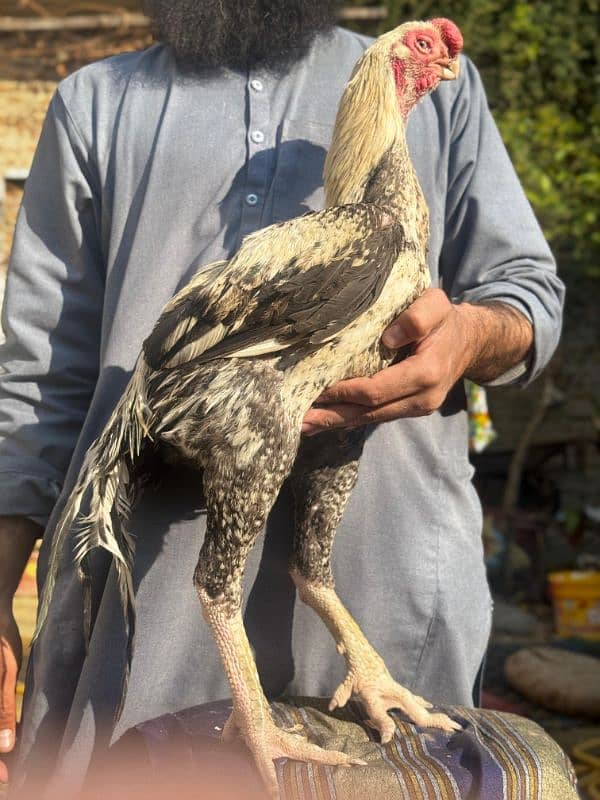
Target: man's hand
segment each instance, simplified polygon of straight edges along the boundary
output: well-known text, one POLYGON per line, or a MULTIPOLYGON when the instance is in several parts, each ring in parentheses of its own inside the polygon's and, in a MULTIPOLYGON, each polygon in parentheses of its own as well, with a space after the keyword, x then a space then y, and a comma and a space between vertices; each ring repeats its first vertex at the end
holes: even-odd
MULTIPOLYGON (((8 753, 13 749, 15 742, 16 716, 16 685, 22 657, 22 644, 16 622, 11 612, 0 611, 0 753, 8 753)), ((0 782, 4 783, 8 782, 8 771, 4 763, 0 760, 0 782)))
POLYGON ((532 328, 524 316, 510 306, 499 304, 476 306, 465 303, 454 306, 441 289, 428 289, 386 329, 382 338, 384 345, 394 350, 412 343, 412 354, 401 362, 393 365, 368 378, 356 378, 340 382, 324 392, 318 399, 318 407, 313 407, 305 416, 302 431, 309 435, 334 427, 354 427, 366 424, 383 422, 402 417, 411 417, 431 414, 441 406, 452 386, 462 377, 469 377, 482 383, 494 379, 525 358, 532 345, 532 328))
MULTIPOLYGON (((12 610, 13 597, 36 540, 42 533, 41 527, 27 518, 0 516, 0 754, 11 752, 15 743, 16 717, 16 684, 22 656, 22 643, 12 610)), ((8 779, 8 772, 5 764, 0 759, 0 782, 6 783, 8 779)))

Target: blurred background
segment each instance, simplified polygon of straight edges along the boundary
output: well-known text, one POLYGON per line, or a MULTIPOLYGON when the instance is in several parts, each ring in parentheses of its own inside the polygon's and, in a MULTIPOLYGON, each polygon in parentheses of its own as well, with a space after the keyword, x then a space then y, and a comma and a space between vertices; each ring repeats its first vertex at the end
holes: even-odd
MULTIPOLYGON (((485 509, 484 538, 489 574, 496 601, 494 627, 484 689, 484 705, 533 716, 570 751, 583 778, 582 790, 589 798, 600 798, 599 754, 589 742, 600 735, 600 459, 598 444, 600 421, 600 258, 599 196, 600 192, 600 137, 598 0, 545 1, 489 0, 346 2, 340 24, 374 35, 406 19, 450 16, 462 28, 467 53, 481 70, 492 110, 517 170, 556 255, 568 290, 564 331, 560 348, 544 377, 525 390, 507 388, 490 391, 486 398, 472 387, 472 452, 476 484, 485 509)), ((152 43, 138 0, 68 0, 0 0, 0 293, 3 284, 16 214, 45 110, 57 82, 82 65, 120 51, 143 48, 152 43)), ((35 561, 31 561, 17 600, 19 617, 27 639, 35 616, 35 561)))

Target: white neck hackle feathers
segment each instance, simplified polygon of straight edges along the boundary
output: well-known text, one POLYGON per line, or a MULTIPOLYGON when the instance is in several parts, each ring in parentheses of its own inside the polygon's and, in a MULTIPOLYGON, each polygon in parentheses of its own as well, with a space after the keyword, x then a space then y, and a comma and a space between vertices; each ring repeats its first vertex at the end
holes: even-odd
POLYGON ((393 144, 405 141, 405 119, 401 113, 399 99, 392 66, 392 57, 405 58, 410 55, 408 48, 398 43, 401 36, 412 28, 427 26, 425 22, 409 22, 383 35, 365 52, 355 67, 342 96, 336 119, 331 145, 324 165, 324 182, 327 207, 358 202, 362 199, 366 184, 373 170, 393 144))

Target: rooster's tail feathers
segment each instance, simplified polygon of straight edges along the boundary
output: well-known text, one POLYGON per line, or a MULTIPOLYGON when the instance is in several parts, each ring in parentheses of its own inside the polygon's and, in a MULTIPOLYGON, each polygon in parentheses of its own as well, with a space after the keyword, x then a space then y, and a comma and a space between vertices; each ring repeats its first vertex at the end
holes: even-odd
POLYGON ((56 582, 63 542, 76 520, 79 528, 74 555, 84 587, 84 615, 87 637, 90 633, 91 613, 90 577, 86 556, 97 546, 111 553, 116 568, 121 599, 126 613, 126 623, 129 642, 133 641, 133 626, 134 622, 132 572, 134 541, 126 526, 135 495, 135 482, 131 479, 130 468, 140 454, 144 440, 151 438, 149 431, 150 412, 146 402, 145 383, 147 368, 141 357, 124 393, 103 431, 87 452, 78 480, 65 505, 54 535, 46 580, 42 594, 34 639, 38 636, 45 622, 56 582), (80 518, 82 503, 89 493, 89 512, 80 518), (117 525, 113 519, 113 509, 118 519, 117 525))

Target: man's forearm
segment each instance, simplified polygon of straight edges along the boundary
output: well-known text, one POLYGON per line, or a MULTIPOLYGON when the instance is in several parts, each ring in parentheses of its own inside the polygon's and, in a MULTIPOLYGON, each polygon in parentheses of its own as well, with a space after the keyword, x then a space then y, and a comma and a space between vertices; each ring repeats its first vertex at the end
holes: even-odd
POLYGON ((479 305, 463 303, 455 307, 465 326, 471 351, 465 377, 479 384, 488 383, 498 378, 513 367, 529 358, 533 344, 533 331, 531 323, 518 310, 507 304, 499 302, 479 305))
POLYGON ((42 527, 24 517, 16 517, 0 516, 0 606, 10 604, 36 541, 42 535, 42 527))

